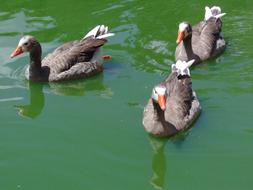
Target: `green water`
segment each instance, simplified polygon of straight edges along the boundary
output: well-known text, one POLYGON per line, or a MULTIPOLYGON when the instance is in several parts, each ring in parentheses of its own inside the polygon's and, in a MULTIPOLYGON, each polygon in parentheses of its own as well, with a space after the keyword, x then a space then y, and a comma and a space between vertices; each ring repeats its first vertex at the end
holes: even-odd
POLYGON ((216 189, 223 190, 251 190, 253 185, 252 179, 253 139, 252 115, 253 71, 252 63, 253 35, 252 23, 253 19, 252 1, 247 0, 197 1, 158 0, 154 1, 140 0, 131 0, 115 1, 111 0, 89 1, 44 0, 38 1, 7 1, 0 0, 0 150, 0 190, 22 189, 27 190, 133 190, 137 189, 210 190, 216 189), (144 130, 141 123, 143 108, 149 97, 153 86, 165 78, 170 71, 170 64, 173 62, 178 23, 185 20, 195 24, 203 18, 205 4, 211 6, 215 4, 221 6, 226 15, 223 19, 223 33, 228 43, 225 53, 215 60, 209 61, 192 69, 193 88, 198 94, 203 110, 202 114, 190 130, 169 140, 151 138, 144 130), (104 47, 104 53, 112 55, 113 59, 105 64, 104 73, 91 79, 60 84, 37 84, 27 82, 24 77, 24 71, 29 58, 26 54, 11 60, 10 55, 23 34, 30 34, 36 36, 42 44, 44 56, 62 43, 79 38, 97 24, 107 24, 116 35, 104 47))

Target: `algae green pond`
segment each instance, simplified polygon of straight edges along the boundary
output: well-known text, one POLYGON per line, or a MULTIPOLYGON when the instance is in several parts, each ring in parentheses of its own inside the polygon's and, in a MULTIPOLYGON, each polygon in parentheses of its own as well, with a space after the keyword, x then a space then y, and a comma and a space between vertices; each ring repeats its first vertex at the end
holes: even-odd
POLYGON ((253 10, 252 1, 246 0, 198 1, 152 0, 101 0, 97 1, 79 0, 70 1, 62 0, 21 1, 13 0, 0 0, 0 190, 106 190, 151 190, 155 189, 192 190, 239 190, 251 190, 253 186, 252 176, 253 142, 252 108, 253 104, 253 10), (182 21, 186 20, 193 24, 203 19, 205 5, 219 5, 227 15, 223 17, 223 34, 228 44, 226 51, 216 59, 208 61, 191 69, 193 87, 199 97, 203 111, 190 130, 169 139, 161 139, 150 137, 142 127, 142 117, 143 109, 150 96, 152 88, 170 73, 170 66, 173 62, 178 25, 182 21), (22 34, 34 35, 42 44, 43 56, 65 42, 80 38, 97 24, 107 24, 115 34, 104 47, 104 54, 112 55, 113 59, 104 63, 104 73, 89 79, 58 84, 50 83, 28 83, 23 75, 29 59, 27 53, 11 60, 10 55, 15 48, 22 34))

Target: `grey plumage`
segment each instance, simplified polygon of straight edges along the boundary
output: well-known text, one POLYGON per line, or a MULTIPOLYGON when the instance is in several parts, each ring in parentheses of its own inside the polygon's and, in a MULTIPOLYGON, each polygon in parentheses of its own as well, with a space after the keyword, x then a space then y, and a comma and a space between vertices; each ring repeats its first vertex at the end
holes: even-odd
POLYGON ((168 92, 166 102, 166 110, 163 112, 156 102, 155 103, 151 97, 148 103, 144 109, 143 116, 143 125, 147 132, 156 136, 167 137, 174 135, 180 131, 188 128, 192 124, 199 114, 201 109, 200 104, 197 98, 196 93, 192 91, 192 84, 190 76, 183 76, 179 75, 179 77, 177 72, 172 72, 160 85, 165 85, 168 92))
POLYGON ((33 51, 35 52, 30 52, 31 63, 28 69, 26 77, 30 80, 37 81, 58 81, 78 79, 86 77, 91 76, 102 71, 102 65, 99 63, 93 63, 89 62, 97 49, 106 43, 106 39, 97 39, 90 37, 79 41, 70 42, 61 46, 44 58, 41 63, 41 68, 39 61, 36 61, 38 54, 42 54, 39 51, 40 47, 33 51))
POLYGON ((46 72, 48 72, 46 68, 50 68, 50 73, 48 77, 48 81, 56 81, 76 79, 82 78, 86 77, 91 76, 102 71, 102 65, 99 63, 93 63, 89 62, 92 58, 97 49, 106 43, 106 39, 95 39, 91 37, 82 40, 78 42, 77 41, 71 42, 62 46, 58 48, 52 53, 46 57, 42 61, 42 70, 44 67, 46 72))
POLYGON ((188 61, 192 59, 195 59, 195 64, 199 63, 208 59, 213 58, 217 56, 222 53, 225 49, 226 45, 225 41, 221 35, 221 31, 222 23, 220 19, 212 18, 210 18, 210 19, 206 21, 202 21, 196 25, 192 27, 192 32, 180 43, 178 45, 176 49, 175 54, 176 60, 188 61))
POLYGON ((98 55, 101 46, 102 46, 108 41, 104 38, 114 35, 113 33, 108 33, 108 28, 103 25, 99 25, 93 29, 82 39, 66 43, 59 47, 49 54, 41 61, 42 48, 39 42, 32 36, 25 36, 21 39, 17 48, 12 54, 11 56, 14 57, 26 51, 30 52, 30 64, 26 71, 26 79, 34 81, 50 81, 55 82, 67 80, 71 80, 89 77, 103 71, 103 68, 100 62, 98 55))

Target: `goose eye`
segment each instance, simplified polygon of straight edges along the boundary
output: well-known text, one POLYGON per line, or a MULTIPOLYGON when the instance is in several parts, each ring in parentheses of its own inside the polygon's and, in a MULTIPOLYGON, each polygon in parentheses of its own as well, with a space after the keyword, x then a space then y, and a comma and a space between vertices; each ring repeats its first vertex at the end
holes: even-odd
POLYGON ((25 46, 29 45, 28 44, 28 42, 24 43, 25 46))

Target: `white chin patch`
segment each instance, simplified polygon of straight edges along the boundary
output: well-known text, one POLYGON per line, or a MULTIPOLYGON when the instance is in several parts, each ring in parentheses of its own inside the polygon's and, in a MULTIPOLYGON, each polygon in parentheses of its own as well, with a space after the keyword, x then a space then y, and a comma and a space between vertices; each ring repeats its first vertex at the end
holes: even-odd
POLYGON ((188 24, 183 22, 184 23, 180 23, 179 28, 180 33, 181 32, 185 31, 188 26, 188 24))

